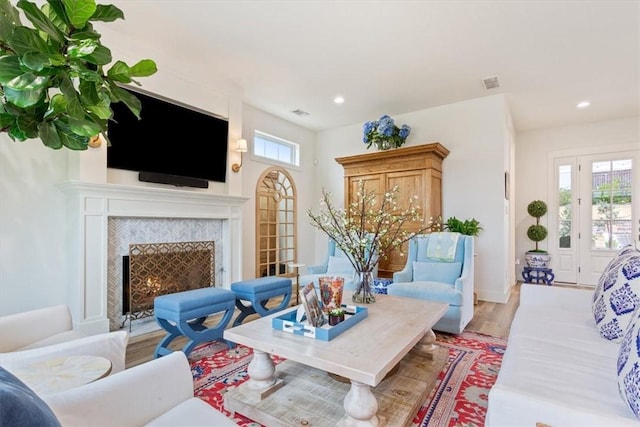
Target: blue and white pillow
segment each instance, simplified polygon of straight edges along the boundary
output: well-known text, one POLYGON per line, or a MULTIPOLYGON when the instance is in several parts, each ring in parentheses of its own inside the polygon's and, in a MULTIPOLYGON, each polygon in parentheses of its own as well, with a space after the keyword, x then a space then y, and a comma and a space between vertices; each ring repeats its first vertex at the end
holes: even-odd
MULTIPOLYGON (((605 280, 608 273, 613 269, 620 265, 626 255, 638 254, 639 252, 635 249, 633 245, 628 245, 620 249, 618 253, 612 259, 607 265, 604 269, 602 274, 595 289, 593 297, 593 302, 595 302, 600 294, 602 293, 605 280)), ((607 283, 611 283, 608 280, 607 283)))
POLYGON ((617 377, 618 387, 621 397, 638 419, 640 419, 640 316, 640 309, 635 311, 621 343, 617 363, 617 377))
POLYGON ((620 342, 630 322, 635 309, 640 305, 640 252, 634 250, 633 252, 624 254, 615 258, 601 276, 595 291, 592 306, 595 322, 599 332, 602 337, 615 342, 620 342))

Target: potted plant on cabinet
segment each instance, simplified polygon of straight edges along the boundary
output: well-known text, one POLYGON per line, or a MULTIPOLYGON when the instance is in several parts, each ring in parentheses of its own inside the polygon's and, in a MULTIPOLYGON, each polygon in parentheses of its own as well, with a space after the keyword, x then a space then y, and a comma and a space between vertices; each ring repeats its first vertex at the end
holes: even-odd
POLYGON ((461 234, 466 235, 477 237, 479 233, 484 228, 480 224, 478 220, 474 218, 464 220, 464 221, 458 219, 454 216, 451 216, 442 226, 442 231, 457 232, 461 234))
POLYGON ((525 255, 525 260, 528 266, 534 268, 548 268, 550 260, 550 256, 547 251, 539 248, 539 242, 543 240, 547 237, 547 231, 546 227, 540 224, 540 218, 547 213, 547 207, 546 203, 540 200, 534 200, 528 205, 527 210, 530 215, 536 218, 536 224, 530 226, 527 230, 527 234, 528 238, 535 242, 535 249, 528 251, 525 255))

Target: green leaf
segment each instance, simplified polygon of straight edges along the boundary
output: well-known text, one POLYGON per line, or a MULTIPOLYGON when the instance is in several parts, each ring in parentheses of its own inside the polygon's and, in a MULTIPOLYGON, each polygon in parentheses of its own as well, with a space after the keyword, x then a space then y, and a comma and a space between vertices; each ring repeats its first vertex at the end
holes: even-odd
POLYGON ((0 104, 1 105, 2 105, 4 111, 15 117, 16 117, 23 113, 23 109, 16 106, 10 103, 3 103, 5 104, 0 104))
POLYGON ((16 90, 9 87, 5 87, 5 97, 7 101, 13 104, 18 107, 23 108, 33 106, 40 102, 44 99, 44 95, 45 91, 43 88, 28 90, 16 90))
POLYGON ((10 81, 24 73, 20 66, 20 62, 18 56, 5 56, 0 58, 0 84, 5 84, 10 81))
POLYGON ((115 81, 123 83, 127 83, 131 82, 130 75, 130 70, 127 64, 121 61, 116 61, 112 67, 107 71, 107 76, 111 79, 115 81))
POLYGON ((99 101, 91 105, 86 105, 87 110, 89 110, 94 117, 95 121, 103 126, 103 130, 106 131, 107 121, 109 119, 112 117, 113 113, 110 106, 111 104, 111 100, 106 90, 102 89, 98 92, 99 101), (105 122, 103 125, 101 121, 105 122))
POLYGON ((66 35, 69 31, 70 23, 65 11, 63 4, 60 0, 47 0, 48 4, 43 5, 42 10, 57 27, 66 35))
POLYGON ((78 119, 83 119, 85 112, 80 101, 77 93, 69 76, 65 72, 61 72, 59 75, 61 79, 60 88, 62 92, 66 98, 67 102, 67 111, 69 115, 73 118, 78 119))
POLYGON ((66 123, 63 122, 63 120, 56 120, 55 122, 62 144, 66 147, 73 150, 87 150, 89 138, 75 134, 66 123))
POLYGON ((134 115, 140 120, 141 104, 140 100, 129 92, 119 87, 115 84, 111 83, 110 86, 113 95, 112 100, 115 96, 115 102, 119 101, 124 102, 134 115))
MULTIPOLYGON (((99 133, 103 133, 107 131, 107 127, 108 121, 107 119, 103 119, 97 116, 92 113, 88 113, 86 117, 86 120, 88 120, 92 121, 95 125, 99 127, 100 130, 99 133)), ((91 135, 94 136, 96 135, 91 135)))
POLYGON ((0 15, 5 16, 8 22, 12 23, 14 26, 21 25, 21 22, 19 12, 8 0, 0 0, 0 15))
POLYGON ((94 52, 94 51, 98 45, 98 41, 91 39, 84 39, 70 44, 67 50, 69 57, 74 58, 79 58, 84 57, 94 52))
POLYGON ((9 21, 5 15, 0 14, 0 40, 8 40, 12 32, 15 27, 9 21))
POLYGON ((112 117, 113 113, 109 105, 94 105, 92 106, 87 106, 87 109, 93 113, 96 116, 101 119, 106 120, 110 119, 112 117))
POLYGON ((82 80, 79 85, 80 93, 80 99, 84 105, 94 105, 100 103, 101 101, 95 82, 93 82, 86 80, 82 80))
POLYGON ((34 26, 36 28, 45 32, 59 43, 64 43, 64 34, 35 4, 25 0, 18 0, 17 6, 23 10, 27 18, 34 26))
POLYGON ((86 31, 81 31, 75 32, 69 35, 69 39, 74 40, 81 40, 88 39, 99 40, 101 36, 100 34, 93 30, 89 31, 85 30, 86 31))
POLYGON ((50 121, 45 121, 40 124, 39 129, 39 136, 45 146, 54 149, 59 149, 63 146, 58 133, 56 126, 50 121))
POLYGON ((11 5, 8 0, 0 0, 0 40, 9 40, 9 37, 13 31, 14 28, 23 24, 20 21, 20 14, 16 8, 11 5))
POLYGON ((39 75, 46 74, 48 75, 52 73, 40 73, 44 69, 53 66, 59 66, 64 65, 65 59, 63 55, 59 54, 50 54, 38 52, 29 52, 23 55, 21 59, 23 65, 31 70, 37 71, 39 75))
POLYGON ((31 90, 41 88, 48 86, 49 81, 49 77, 43 76, 38 76, 30 72, 28 72, 21 75, 6 83, 5 87, 8 88, 24 91, 25 90, 31 90))
POLYGON ((12 139, 20 141, 25 141, 27 138, 26 134, 21 130, 15 121, 14 122, 10 127, 9 130, 9 135, 12 139))
POLYGON ((9 127, 13 124, 16 119, 15 117, 7 113, 0 113, 0 129, 8 128, 9 127))
POLYGON ((152 75, 157 72, 157 68, 155 62, 149 59, 145 59, 140 61, 134 65, 129 69, 129 75, 132 77, 144 77, 152 75))
POLYGON ((96 65, 104 65, 108 64, 112 62, 112 58, 111 51, 106 47, 102 45, 98 45, 91 55, 87 55, 85 59, 89 62, 96 65))
POLYGON ((80 120, 71 118, 69 121, 69 125, 72 132, 77 135, 89 137, 92 137, 98 134, 101 130, 100 126, 93 122, 85 119, 80 120))
POLYGON ((38 135, 38 126, 39 122, 35 116, 31 115, 22 115, 16 118, 17 125, 24 133, 28 138, 36 138, 38 135))
POLYGON ((66 13, 72 26, 78 29, 84 28, 87 22, 96 11, 97 7, 94 0, 62 0, 66 13))
POLYGON ((85 59, 80 59, 76 58, 69 60, 69 69, 73 72, 70 72, 71 75, 79 77, 82 80, 87 80, 101 84, 103 83, 103 78, 101 74, 95 70, 98 68, 94 65, 86 62, 85 59))
POLYGON ((46 67, 51 65, 49 56, 48 54, 35 51, 26 53, 22 57, 22 64, 31 70, 35 71, 39 71, 46 67))
POLYGON ((124 19, 124 13, 120 9, 115 6, 111 5, 97 5, 96 12, 91 16, 90 20, 93 21, 111 22, 117 19, 124 19))
POLYGON ((67 101, 65 96, 61 94, 57 94, 52 97, 50 101, 48 110, 44 113, 44 118, 48 118, 53 116, 57 116, 65 112, 67 108, 67 101))
POLYGON ((49 53, 55 53, 56 49, 41 38, 39 33, 35 30, 25 27, 16 27, 13 32, 7 40, 8 43, 15 52, 19 55, 21 55, 31 51, 37 51, 49 53))

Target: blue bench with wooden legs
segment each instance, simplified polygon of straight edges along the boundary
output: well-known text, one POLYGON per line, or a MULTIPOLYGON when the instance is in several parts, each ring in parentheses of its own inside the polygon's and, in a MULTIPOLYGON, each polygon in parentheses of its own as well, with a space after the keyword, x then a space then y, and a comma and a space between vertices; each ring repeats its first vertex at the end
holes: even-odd
POLYGON ((271 276, 237 282, 231 284, 231 289, 235 294, 236 301, 235 305, 241 312, 235 320, 232 326, 238 326, 250 315, 258 313, 261 316, 267 316, 288 307, 291 298, 292 288, 292 279, 271 276), (276 307, 269 309, 266 306, 269 299, 277 297, 282 297, 280 304, 276 307))
MULTIPOLYGON (((163 329, 167 331, 167 335, 162 339, 155 349, 154 359, 173 352, 169 347, 173 340, 181 336, 186 336, 189 340, 181 350, 187 355, 199 344, 215 340, 222 339, 224 330, 230 321, 234 313, 235 295, 232 291, 220 288, 208 287, 159 296, 154 299, 154 315, 156 320, 163 329), (222 316, 216 325, 210 326, 204 325, 205 320, 211 315, 222 312, 222 316)), ((230 347, 234 344, 227 343, 230 347)))

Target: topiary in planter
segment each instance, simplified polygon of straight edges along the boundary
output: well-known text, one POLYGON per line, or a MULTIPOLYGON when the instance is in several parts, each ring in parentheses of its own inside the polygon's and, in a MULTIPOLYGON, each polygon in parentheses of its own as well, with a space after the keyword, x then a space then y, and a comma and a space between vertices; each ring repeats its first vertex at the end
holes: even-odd
POLYGON ((527 210, 530 215, 536 218, 536 224, 529 227, 527 233, 528 238, 535 242, 535 250, 529 252, 539 252, 546 253, 546 250, 539 250, 538 243, 546 238, 548 233, 546 227, 540 224, 540 217, 546 214, 547 210, 547 206, 546 203, 540 200, 534 200, 528 205, 527 210))
POLYGON ((536 224, 530 226, 527 230, 527 234, 528 238, 535 242, 535 250, 529 250, 525 255, 525 259, 529 267, 536 268, 549 268, 550 257, 546 250, 539 249, 538 243, 546 238, 548 233, 546 227, 540 224, 540 217, 547 213, 547 206, 545 202, 538 200, 534 200, 527 206, 527 212, 532 216, 536 218, 536 224))

